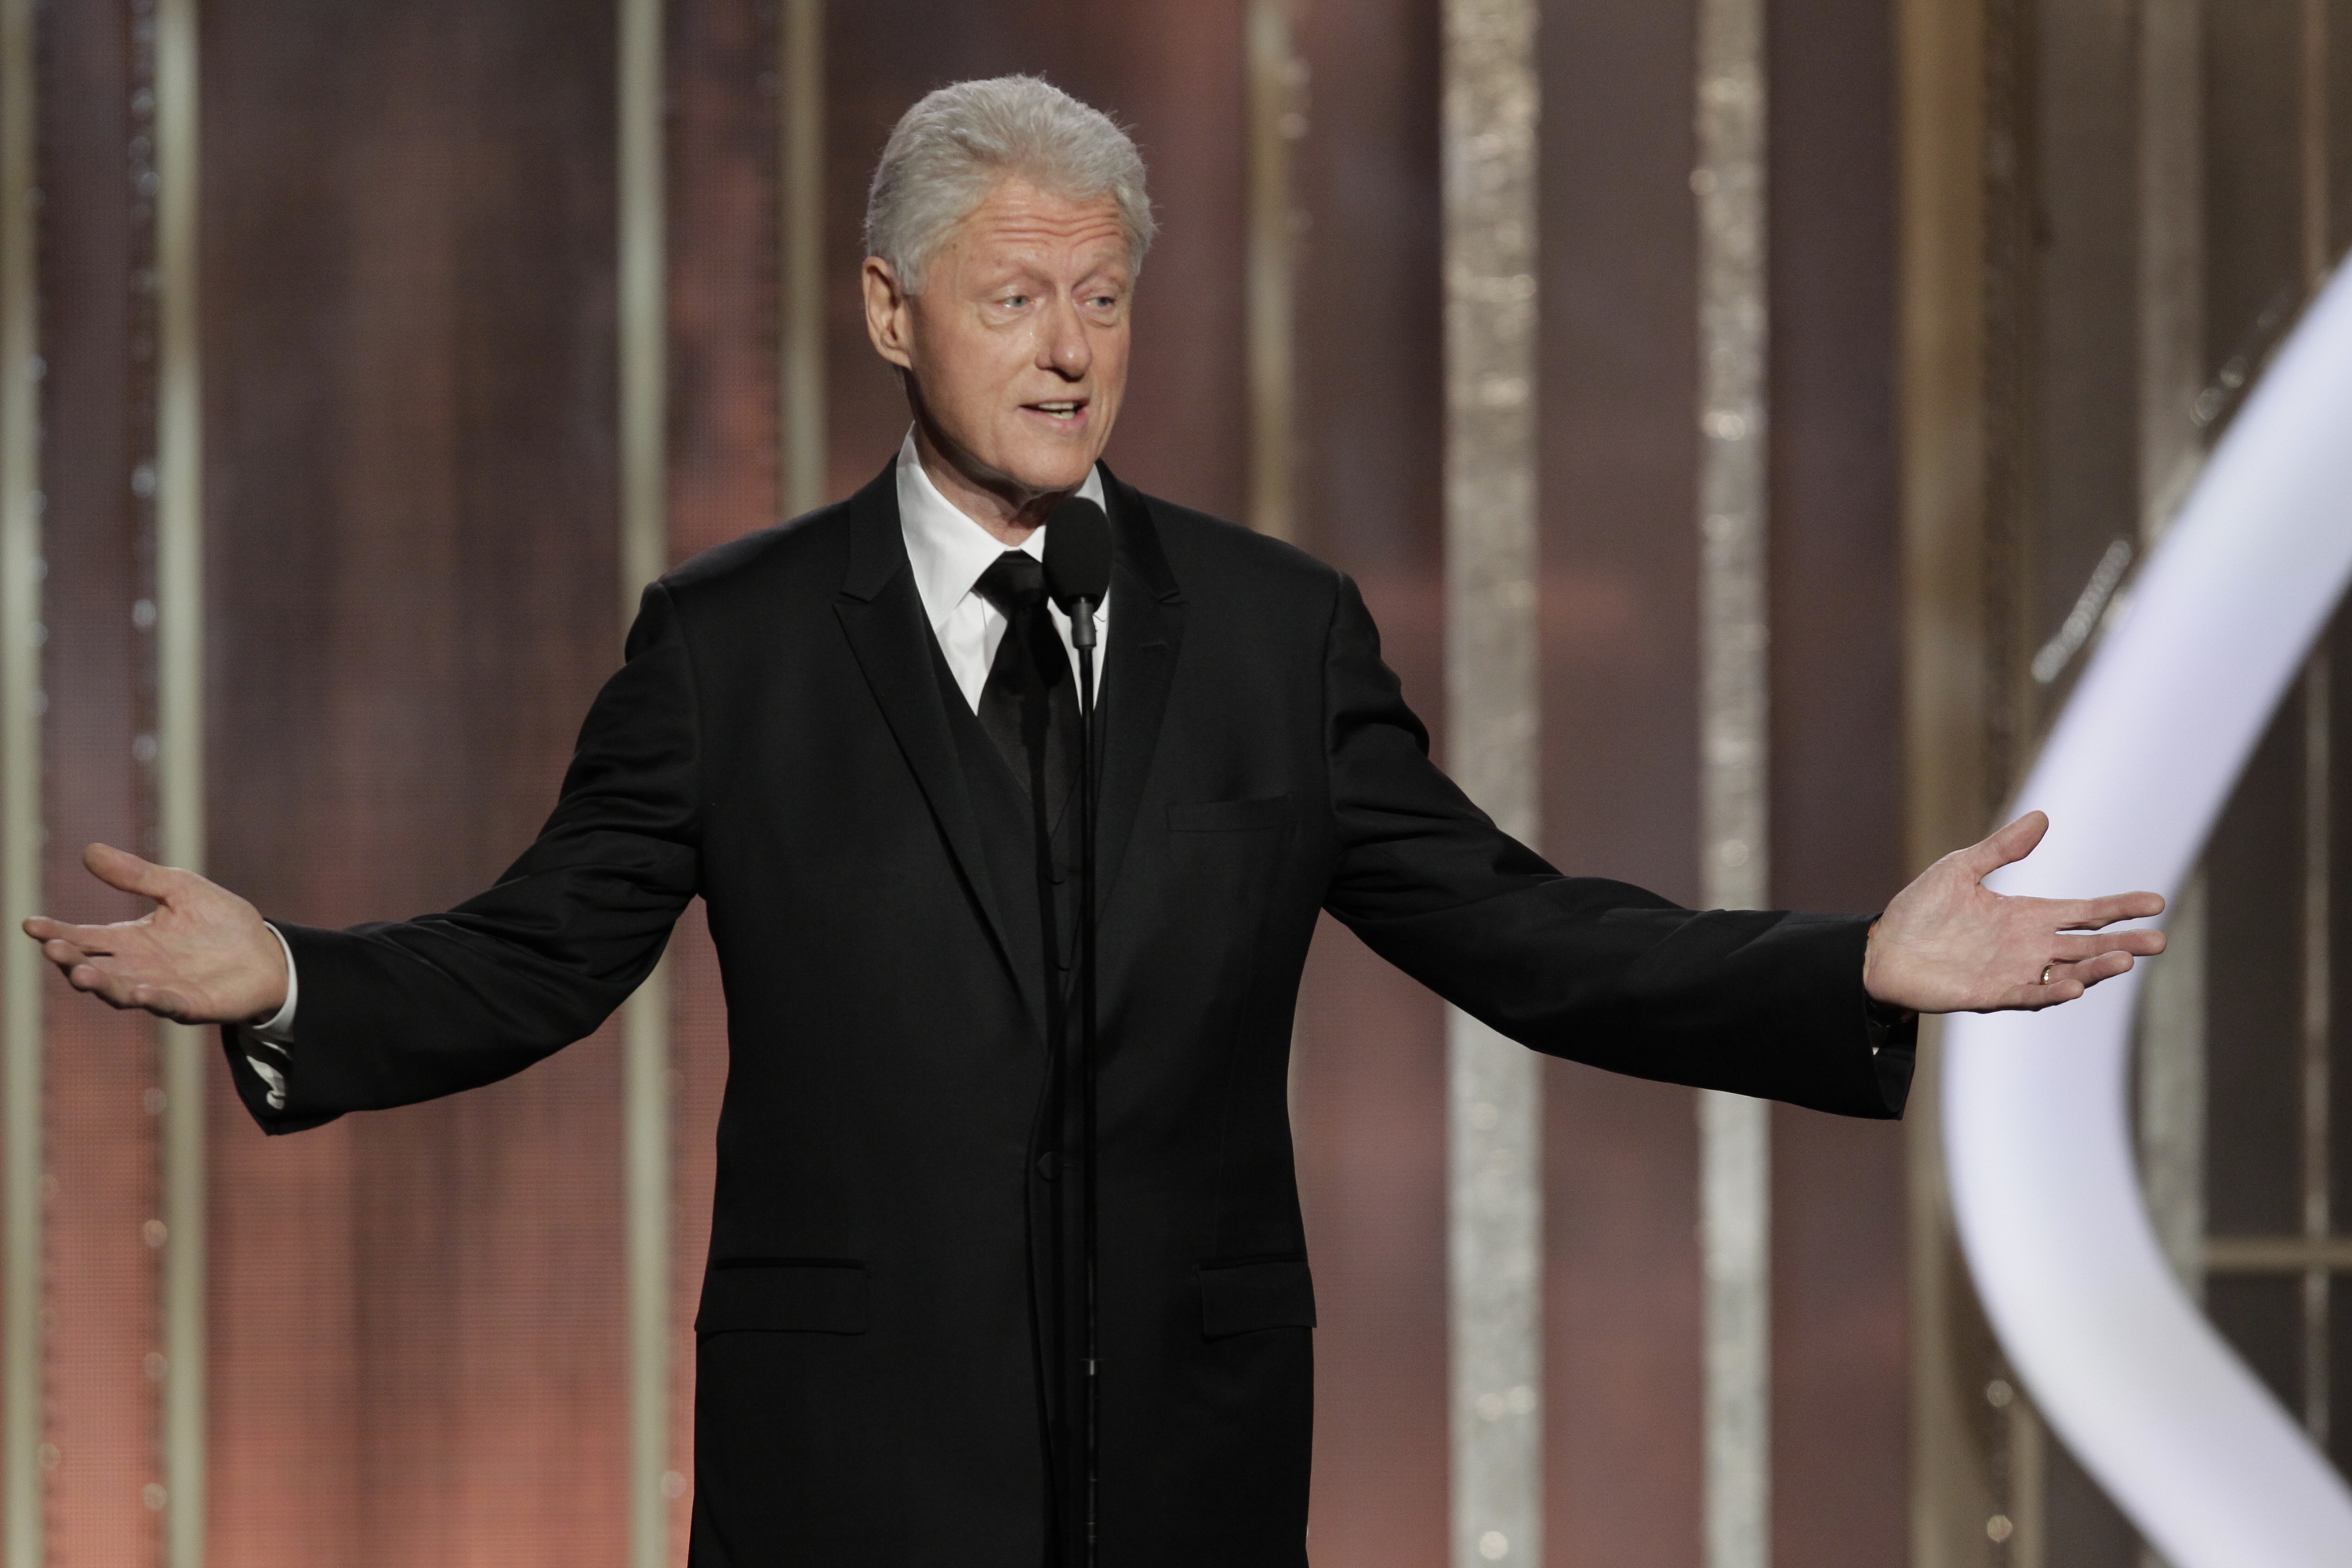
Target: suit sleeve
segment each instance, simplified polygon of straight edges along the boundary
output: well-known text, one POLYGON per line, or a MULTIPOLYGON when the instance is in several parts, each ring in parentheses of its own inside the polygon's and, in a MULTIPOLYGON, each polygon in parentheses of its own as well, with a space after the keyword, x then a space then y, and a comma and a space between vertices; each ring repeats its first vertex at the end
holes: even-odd
POLYGON ((1912 1072, 1916 1026, 1874 1024, 1861 978, 1869 918, 1768 911, 1691 911, 1623 882, 1565 876, 1495 826, 1428 760, 1426 734, 1380 656, 1378 634, 1352 583, 1342 583, 1327 644, 1325 708, 1329 781, 1339 846, 1326 907, 1387 960, 1506 1037, 1549 1054, 1639 1077, 1769 1098, 1841 1114, 1881 1118, 1900 1116, 1912 1072))
POLYGON ((676 920, 698 888, 700 813, 698 717, 692 660, 668 592, 658 583, 646 591, 622 668, 607 682, 586 718, 555 809, 537 839, 489 890, 448 912, 341 931, 280 925, 302 980, 297 1042, 285 1054, 283 1106, 276 1109, 237 1030, 224 1032, 239 1095, 267 1131, 298 1131, 349 1111, 412 1103, 502 1079, 594 1030, 653 970, 676 920))

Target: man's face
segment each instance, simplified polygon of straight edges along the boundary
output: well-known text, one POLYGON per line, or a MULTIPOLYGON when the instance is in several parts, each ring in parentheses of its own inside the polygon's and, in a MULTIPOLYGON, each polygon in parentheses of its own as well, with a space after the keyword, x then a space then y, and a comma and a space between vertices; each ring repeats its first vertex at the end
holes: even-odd
POLYGON ((1107 444, 1122 399, 1129 356, 1131 279, 1126 240, 1116 205, 1109 197, 1078 202, 1010 178, 1001 183, 950 235, 925 268, 920 295, 906 295, 886 263, 869 258, 864 277, 869 332, 882 356, 905 369, 918 426, 961 479, 1017 512, 1043 495, 1066 491, 1081 483, 1107 444))

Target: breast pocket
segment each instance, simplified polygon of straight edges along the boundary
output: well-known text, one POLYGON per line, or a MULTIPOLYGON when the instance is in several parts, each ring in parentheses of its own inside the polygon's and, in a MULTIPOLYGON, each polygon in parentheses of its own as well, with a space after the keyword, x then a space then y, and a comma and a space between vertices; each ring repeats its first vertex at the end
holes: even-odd
POLYGON ((868 1322, 869 1272, 864 1264, 852 1260, 814 1259, 747 1259, 716 1261, 707 1274, 695 1328, 699 1337, 738 1331, 806 1332, 845 1335, 865 1334, 868 1322))
POLYGON ((1292 797, 1287 794, 1202 803, 1171 803, 1166 810, 1170 830, 1180 833, 1234 833, 1278 829, 1287 826, 1293 818, 1292 797))

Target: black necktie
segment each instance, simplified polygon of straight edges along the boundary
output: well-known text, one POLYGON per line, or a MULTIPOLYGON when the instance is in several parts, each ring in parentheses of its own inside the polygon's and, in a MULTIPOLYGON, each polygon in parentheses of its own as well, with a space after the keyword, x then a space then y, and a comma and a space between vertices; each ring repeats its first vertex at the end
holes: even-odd
POLYGON ((981 575, 974 589, 1009 622, 985 682, 977 713, 983 727, 1037 807, 1046 835, 1055 830, 1076 779, 1081 749, 1080 717, 1070 658, 1050 616, 1040 560, 1022 551, 1007 551, 981 575))

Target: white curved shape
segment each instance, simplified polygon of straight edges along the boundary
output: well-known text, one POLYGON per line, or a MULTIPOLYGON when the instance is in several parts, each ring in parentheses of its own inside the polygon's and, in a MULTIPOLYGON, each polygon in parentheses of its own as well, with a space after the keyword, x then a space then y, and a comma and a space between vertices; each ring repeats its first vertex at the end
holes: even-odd
MULTIPOLYGON (((2174 1568, 2340 1568, 2352 1563, 2352 1492, 2174 1282, 2145 1209, 2135 1166, 2126 1078, 2137 973, 2052 1012, 1952 1019, 1944 1082, 1948 1169, 1960 1238, 1996 1332, 2053 1426, 2174 1568)), ((2352 267, 2328 287, 2249 399, 2067 705, 2018 802, 2050 813, 2053 828, 2033 858, 1994 879, 2002 891, 2068 896, 2147 887, 2176 897, 2271 714, 2352 576, 2352 267)))

